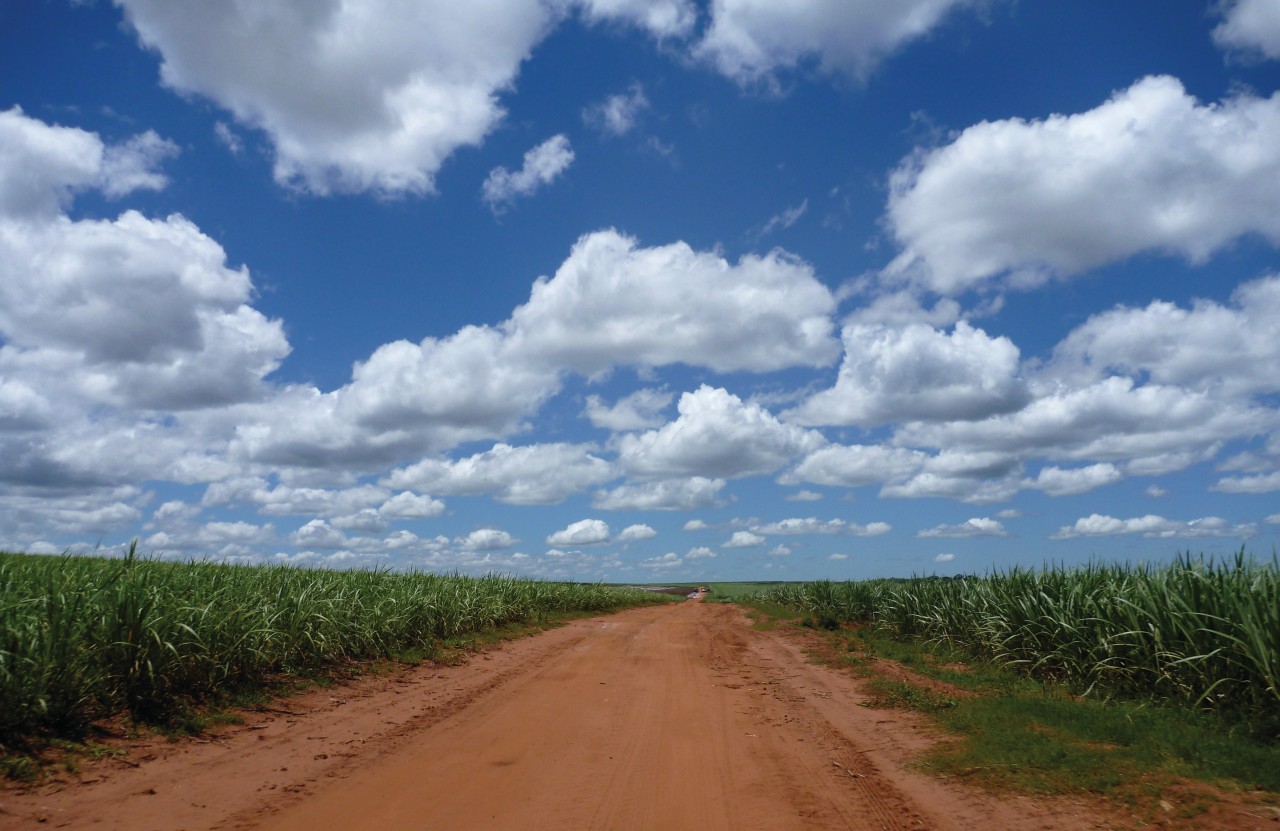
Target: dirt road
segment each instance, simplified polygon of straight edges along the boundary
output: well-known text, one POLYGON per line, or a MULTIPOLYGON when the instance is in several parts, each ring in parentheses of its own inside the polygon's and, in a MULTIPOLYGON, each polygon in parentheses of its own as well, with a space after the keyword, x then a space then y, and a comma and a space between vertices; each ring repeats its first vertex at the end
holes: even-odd
POLYGON ((788 634, 754 631, 737 607, 690 602, 577 622, 494 650, 458 668, 424 669, 294 698, 211 740, 135 749, 129 761, 105 760, 81 771, 80 780, 26 794, 0 793, 0 828, 60 827, 133 830, 204 829, 450 829, 1079 829, 1107 827, 1104 821, 1072 802, 998 798, 909 771, 903 763, 933 739, 911 714, 865 708, 854 679, 804 660, 801 644, 788 634))

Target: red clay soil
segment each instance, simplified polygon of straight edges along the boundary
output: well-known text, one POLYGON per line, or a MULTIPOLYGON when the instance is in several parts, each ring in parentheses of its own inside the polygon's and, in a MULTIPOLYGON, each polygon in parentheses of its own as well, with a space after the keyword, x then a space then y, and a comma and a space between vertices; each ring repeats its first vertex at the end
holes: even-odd
POLYGON ((156 831, 175 829, 415 829, 997 829, 1086 829, 1126 827, 1123 816, 1095 803, 996 796, 907 769, 906 761, 937 739, 915 714, 866 708, 855 679, 805 661, 800 643, 784 633, 755 631, 736 606, 687 603, 640 609, 574 623, 493 649, 456 668, 424 667, 286 699, 272 713, 246 713, 247 723, 202 740, 134 746, 128 757, 87 763, 78 776, 24 791, 10 787, 0 793, 0 829, 54 827, 156 831))

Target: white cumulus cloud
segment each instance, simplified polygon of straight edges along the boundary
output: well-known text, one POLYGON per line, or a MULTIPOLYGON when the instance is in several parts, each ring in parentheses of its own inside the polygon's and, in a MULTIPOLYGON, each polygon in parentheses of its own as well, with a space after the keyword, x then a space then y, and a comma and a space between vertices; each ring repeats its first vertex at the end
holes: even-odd
POLYGON ((970 126, 948 145, 911 156, 891 175, 888 222, 904 250, 885 272, 888 277, 909 280, 941 294, 956 294, 1010 273, 1015 284, 1031 285, 1053 275, 1070 275, 1147 250, 1170 251, 1197 263, 1244 234, 1257 233, 1280 245, 1280 190, 1272 186, 1280 174, 1280 93, 1266 99, 1241 93, 1218 104, 1201 104, 1172 77, 1144 78, 1091 111, 1033 121, 1009 119, 970 126))
POLYGON ((808 518, 789 518, 770 523, 752 526, 751 530, 757 534, 769 536, 818 534, 827 535, 878 536, 888 533, 892 527, 886 522, 871 522, 866 526, 840 519, 822 520, 812 517, 808 518))
POLYGON ((1064 526, 1050 538, 1060 540, 1081 537, 1139 534, 1151 538, 1200 537, 1224 537, 1249 538, 1256 534, 1256 524, 1233 525, 1226 520, 1218 517, 1209 517, 1186 521, 1171 520, 1155 515, 1122 519, 1096 513, 1079 519, 1072 526, 1064 526))
POLYGON ((790 207, 775 215, 766 221, 755 236, 760 239, 779 230, 789 228, 801 219, 807 211, 809 203, 807 197, 800 204, 790 207))
POLYGON ((445 511, 445 504, 441 501, 424 494, 418 494, 407 491, 403 491, 386 500, 378 509, 378 513, 383 517, 390 519, 399 519, 422 518, 440 516, 445 511))
POLYGON ((801 482, 832 486, 855 487, 905 480, 921 470, 928 458, 927 453, 907 448, 878 445, 840 445, 832 444, 810 453, 792 470, 780 477, 782 484, 795 484, 801 482))
POLYGON ((367 508, 354 514, 334 517, 331 521, 332 526, 343 531, 356 531, 368 534, 380 534, 386 531, 388 526, 388 519, 375 509, 367 508))
POLYGON ((1102 486, 1112 484, 1123 478, 1122 472, 1110 463, 1099 463, 1081 468, 1064 469, 1054 466, 1041 468, 1035 480, 1028 480, 1024 483, 1027 487, 1043 491, 1052 496, 1058 496, 1084 493, 1102 486))
POLYGON ((1054 387, 1019 412, 975 422, 904 425, 896 431, 895 441, 916 446, 955 448, 955 452, 986 453, 1007 458, 1036 455, 1068 459, 1107 461, 1133 460, 1152 465, 1147 469, 1129 462, 1130 474, 1145 475, 1173 470, 1204 458, 1205 451, 1213 451, 1225 440, 1265 433, 1272 419, 1267 411, 1206 393, 1153 384, 1136 386, 1131 378, 1115 376, 1078 388, 1067 386, 1054 387))
POLYGON ((465 550, 470 551, 487 551, 507 548, 516 544, 517 540, 508 533, 499 529, 485 528, 475 530, 455 540, 455 543, 465 550))
POLYGON ((482 186, 482 197, 492 210, 500 212, 520 197, 530 196, 539 189, 555 180, 571 165, 575 157, 568 138, 560 133, 525 153, 522 168, 513 172, 504 167, 495 168, 489 174, 482 186))
POLYGON ((990 536, 1002 537, 1008 535, 1001 522, 993 519, 983 517, 969 519, 962 523, 955 525, 940 525, 934 528, 920 531, 916 536, 922 538, 964 538, 990 536))
POLYGON ((665 390, 644 388, 636 391, 618 400, 612 405, 608 405, 597 395, 588 396, 583 413, 594 426, 618 432, 658 427, 664 423, 661 413, 671 402, 675 395, 665 390))
POLYGON ((681 566, 684 561, 672 551, 660 556, 643 560, 638 564, 643 568, 658 571, 672 569, 681 566))
POLYGON ((609 96, 601 102, 583 110, 583 120, 589 125, 609 135, 622 136, 632 131, 641 114, 650 107, 650 103, 643 90, 643 86, 637 83, 632 85, 627 92, 609 96))
POLYGON ((1235 493, 1267 493, 1280 490, 1280 471, 1269 473, 1230 477, 1225 477, 1219 480, 1211 489, 1218 492, 1235 493))
POLYGON ((462 4, 439 0, 406 4, 390 0, 331 3, 291 0, 269 3, 204 3, 181 7, 159 0, 120 0, 141 42, 160 54, 162 83, 178 92, 205 96, 232 113, 240 124, 264 131, 275 149, 274 176, 283 185, 317 194, 366 191, 389 195, 430 193, 439 167, 460 147, 478 145, 505 115, 497 97, 512 84, 524 59, 558 19, 550 5, 534 0, 479 0, 462 4))
POLYGON ((1225 10, 1224 20, 1212 31, 1213 39, 1220 47, 1239 50, 1247 54, 1258 54, 1272 60, 1280 60, 1280 6, 1272 0, 1233 0, 1219 6, 1225 10))
POLYGON ((307 523, 291 534, 290 541, 296 547, 310 549, 340 549, 349 545, 349 540, 342 532, 334 528, 327 521, 316 519, 307 523))
POLYGON ((844 327, 845 356, 834 388, 820 392, 784 415, 797 423, 871 426, 894 421, 979 419, 994 414, 1015 411, 1030 399, 1019 374, 1019 350, 1007 337, 993 337, 961 320, 949 335, 924 324, 893 326, 855 324, 844 327))
POLYGON ((1006 501, 1020 489, 1021 463, 1017 455, 1000 449, 971 449, 959 446, 952 450, 946 450, 925 459, 919 471, 907 478, 885 483, 880 492, 881 497, 904 498, 940 497, 978 504, 1006 501))
POLYGON ((1078 386, 1118 373, 1159 383, 1235 396, 1280 392, 1280 377, 1270 369, 1280 363, 1280 275, 1272 275, 1242 284, 1232 292, 1230 305, 1198 299, 1188 309, 1166 301, 1155 301, 1142 308, 1119 307, 1092 316, 1057 345, 1041 376, 1078 386))
MULTIPOLYGON (((201 412, 263 399, 272 391, 265 379, 290 351, 280 322, 269 320, 250 305, 254 289, 247 269, 228 266, 223 248, 180 214, 154 220, 130 209, 113 219, 72 218, 68 213, 78 195, 93 190, 113 199, 139 189, 159 189, 167 182, 156 166, 174 152, 172 144, 149 132, 112 146, 90 131, 47 124, 16 109, 0 112, 0 295, 0 452, 6 460, 0 481, 41 487, 102 486, 149 479, 200 481, 200 475, 227 476, 236 467, 220 457, 217 430, 205 431, 201 412)), ((60 522, 51 502, 49 523, 60 522)))
POLYGON ((711 7, 711 23, 694 53, 711 63, 717 70, 743 85, 768 83, 779 70, 793 69, 812 61, 823 71, 861 78, 866 76, 880 60, 910 41, 922 37, 939 24, 951 9, 969 4, 968 0, 897 0, 888 4, 879 0, 793 0, 784 4, 755 0, 716 0, 711 7))
POLYGON ((272 515, 302 515, 309 514, 331 517, 352 514, 366 508, 375 508, 387 502, 392 495, 383 488, 365 485, 333 489, 291 486, 284 484, 272 485, 264 479, 253 477, 234 477, 212 483, 206 488, 202 503, 205 507, 237 504, 251 506, 264 513, 272 515))
POLYGON ((758 405, 745 403, 725 390, 704 385, 696 391, 682 395, 678 405, 679 418, 657 430, 622 436, 619 445, 619 462, 630 474, 651 478, 697 475, 727 478, 766 474, 825 444, 825 439, 818 433, 782 423, 758 405))
POLYGON ((604 521, 597 519, 583 519, 549 535, 546 539, 548 545, 570 547, 574 546, 595 545, 605 543, 610 540, 610 528, 604 521))
POLYGON ((642 524, 634 524, 625 528, 617 537, 617 542, 636 542, 651 539, 657 536, 657 531, 648 525, 642 524))
MULTIPOLYGON (((734 267, 715 254, 696 252, 683 243, 648 249, 612 230, 581 237, 555 276, 535 281, 529 301, 514 310, 510 319, 497 326, 466 326, 448 337, 386 343, 354 367, 351 382, 329 393, 304 384, 284 388, 263 405, 240 412, 230 450, 232 458, 251 463, 318 468, 344 466, 369 472, 427 452, 441 452, 464 442, 505 438, 525 428, 527 419, 560 390, 567 372, 595 376, 622 365, 646 369, 680 362, 724 372, 738 370, 766 372, 796 365, 822 365, 835 359, 838 347, 831 335, 834 298, 806 265, 781 252, 744 258, 734 267)), ((238 365, 251 378, 275 363, 241 361, 238 365)), ((406 480, 393 485, 444 493, 433 484, 406 480)), ((253 338, 226 339, 229 345, 244 350, 257 345, 253 338)), ((636 416, 643 417, 653 398, 631 402, 636 416)), ((540 501, 539 488, 530 487, 531 496, 511 494, 511 500, 540 501)))
POLYGON ((734 266, 714 253, 698 252, 683 243, 641 249, 633 239, 609 229, 582 236, 552 279, 540 278, 534 285, 528 303, 517 308, 504 328, 510 334, 514 350, 589 376, 617 365, 651 367, 682 362, 723 372, 742 370, 764 372, 797 365, 822 366, 834 360, 839 348, 832 335, 835 300, 807 263, 781 251, 745 256, 734 266))
POLYGON ((679 37, 689 34, 696 22, 697 10, 693 0, 572 0, 588 22, 611 22, 626 23, 637 26, 656 38, 679 37))
POLYGON ((77 128, 49 124, 27 115, 17 106, 0 112, 0 215, 15 217, 53 216, 69 205, 76 193, 95 188, 110 198, 118 198, 136 190, 163 190, 169 180, 158 168, 165 160, 178 154, 177 145, 151 131, 141 133, 120 144, 107 145, 97 134, 77 128))
POLYGON ((597 492, 593 498, 592 507, 608 510, 690 510, 709 507, 717 507, 722 503, 718 495, 727 482, 723 479, 696 477, 627 484, 611 489, 597 492))
POLYGON ((616 476, 613 465, 598 456, 593 446, 561 443, 531 445, 520 447, 499 443, 486 451, 456 460, 430 458, 393 471, 387 480, 394 487, 409 487, 444 495, 470 495, 489 494, 499 501, 515 504, 554 504, 586 488, 604 483, 616 476))
MULTIPOLYGON (((0 274, 0 333, 8 347, 0 357, 0 374, 10 385, 6 398, 20 393, 24 375, 40 378, 32 389, 63 392, 88 403, 160 409, 183 409, 248 400, 264 394, 263 380, 290 351, 279 322, 268 320, 249 305, 253 289, 247 269, 227 267, 224 249, 179 214, 157 221, 127 210, 115 220, 71 220, 61 213, 73 194, 92 187, 121 194, 139 188, 160 188, 165 180, 150 167, 165 156, 167 144, 150 133, 119 147, 105 146, 94 133, 44 124, 15 109, 0 113, 0 274)), ((18 409, 40 408, 38 396, 22 392, 28 399, 18 409)))
POLYGON ((272 543, 275 539, 275 529, 271 523, 260 525, 242 521, 221 522, 217 521, 191 528, 174 527, 170 533, 160 532, 140 543, 147 548, 155 550, 172 549, 201 551, 211 554, 219 554, 229 546, 247 546, 272 543))

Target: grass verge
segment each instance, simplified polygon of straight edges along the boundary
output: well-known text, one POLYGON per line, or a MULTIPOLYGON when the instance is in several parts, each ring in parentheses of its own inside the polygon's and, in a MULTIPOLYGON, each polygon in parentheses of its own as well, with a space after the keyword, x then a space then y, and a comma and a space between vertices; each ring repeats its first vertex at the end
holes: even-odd
POLYGON ((913 709, 930 717, 952 737, 917 762, 922 768, 997 790, 1050 795, 1093 793, 1129 806, 1140 816, 1167 809, 1161 795, 1177 790, 1182 812, 1197 813, 1213 802, 1215 791, 1248 795, 1273 803, 1280 798, 1280 746, 1262 743, 1220 718, 1179 706, 1125 699, 1098 700, 1070 694, 1064 687, 1043 682, 919 641, 896 639, 865 626, 828 627, 820 620, 771 603, 752 601, 743 603, 759 628, 792 627, 812 629, 824 645, 809 651, 814 660, 846 669, 864 678, 871 697, 866 706, 913 709))

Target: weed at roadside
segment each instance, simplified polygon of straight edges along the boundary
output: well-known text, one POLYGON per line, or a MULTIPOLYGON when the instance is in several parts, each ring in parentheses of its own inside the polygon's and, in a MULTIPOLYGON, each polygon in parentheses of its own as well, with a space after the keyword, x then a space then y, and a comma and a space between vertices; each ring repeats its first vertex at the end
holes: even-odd
MULTIPOLYGON (((898 639, 869 626, 844 626, 832 632, 814 628, 815 637, 808 640, 810 659, 849 671, 864 679, 871 697, 865 706, 913 709, 926 715, 954 737, 918 761, 921 768, 995 789, 1042 794, 1096 793, 1132 806, 1140 814, 1161 810, 1161 794, 1182 788, 1176 811, 1196 813, 1199 803, 1212 803, 1212 788, 1258 793, 1273 800, 1280 791, 1280 746, 1265 744, 1214 715, 1147 701, 1083 698, 1058 685, 1042 682, 964 653, 916 640, 898 639), (1189 787, 1178 783, 1188 780, 1204 783, 1189 787)), ((772 617, 773 626, 804 627, 795 610, 783 608, 782 617, 772 617)), ((777 606, 752 600, 747 606, 764 619, 777 606)))

